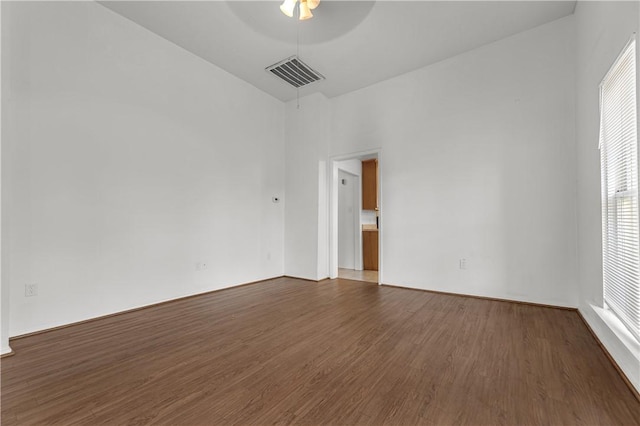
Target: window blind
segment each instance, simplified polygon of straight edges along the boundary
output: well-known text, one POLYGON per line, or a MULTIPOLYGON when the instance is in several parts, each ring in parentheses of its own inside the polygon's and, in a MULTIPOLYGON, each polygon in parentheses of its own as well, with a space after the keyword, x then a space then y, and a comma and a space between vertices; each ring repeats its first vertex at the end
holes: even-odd
POLYGON ((638 214, 638 180, 636 86, 635 38, 625 48, 603 80, 600 87, 600 141, 602 178, 603 259, 604 299, 609 308, 614 312, 636 337, 640 339, 639 223, 638 214))

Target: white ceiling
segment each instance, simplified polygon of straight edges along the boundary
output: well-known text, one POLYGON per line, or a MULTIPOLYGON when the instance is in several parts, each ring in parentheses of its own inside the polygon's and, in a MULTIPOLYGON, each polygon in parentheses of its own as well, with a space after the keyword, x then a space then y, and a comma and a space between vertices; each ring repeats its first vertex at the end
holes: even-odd
POLYGON ((442 1, 323 1, 314 12, 314 19, 300 22, 282 15, 277 1, 102 1, 101 4, 283 101, 294 99, 297 91, 263 69, 296 53, 296 37, 300 40, 299 55, 302 60, 325 76, 325 80, 300 89, 300 96, 319 91, 329 97, 337 96, 433 63, 573 13, 576 1, 442 1))

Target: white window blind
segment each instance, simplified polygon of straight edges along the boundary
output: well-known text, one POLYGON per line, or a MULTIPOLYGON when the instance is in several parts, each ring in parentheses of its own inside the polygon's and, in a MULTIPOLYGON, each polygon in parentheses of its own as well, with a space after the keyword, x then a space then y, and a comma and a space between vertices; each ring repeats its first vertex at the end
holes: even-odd
POLYGON ((636 73, 635 40, 631 40, 603 80, 600 89, 600 140, 602 179, 603 255, 604 301, 639 340, 640 338, 639 221, 638 214, 638 180, 636 86, 636 73))

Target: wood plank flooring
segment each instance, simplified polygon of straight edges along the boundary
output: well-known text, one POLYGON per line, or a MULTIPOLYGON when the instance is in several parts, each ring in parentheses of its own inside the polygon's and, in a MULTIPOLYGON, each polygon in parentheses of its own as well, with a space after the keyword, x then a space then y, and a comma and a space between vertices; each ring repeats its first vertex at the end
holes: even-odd
POLYGON ((640 421, 640 405, 574 311, 384 287, 339 279, 316 283, 288 278, 281 278, 132 312, 12 341, 16 355, 1 360, 2 424, 180 424, 184 425, 227 424, 432 424, 513 425, 536 424, 633 425, 640 421))

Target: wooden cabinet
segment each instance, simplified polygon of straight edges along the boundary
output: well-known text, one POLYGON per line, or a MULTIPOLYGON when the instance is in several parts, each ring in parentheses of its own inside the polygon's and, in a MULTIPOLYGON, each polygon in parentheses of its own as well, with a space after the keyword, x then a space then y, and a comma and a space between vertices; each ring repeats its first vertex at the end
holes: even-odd
POLYGON ((362 210, 378 210, 378 168, 377 159, 368 160, 362 161, 362 210))
MULTIPOLYGON (((378 163, 376 159, 362 161, 362 173, 361 177, 362 183, 362 209, 378 211, 378 163)), ((363 270, 378 270, 378 248, 379 244, 378 237, 378 232, 375 225, 363 225, 362 236, 362 240, 363 270)))
POLYGON ((378 270, 378 230, 363 230, 362 234, 363 248, 363 270, 378 270))

